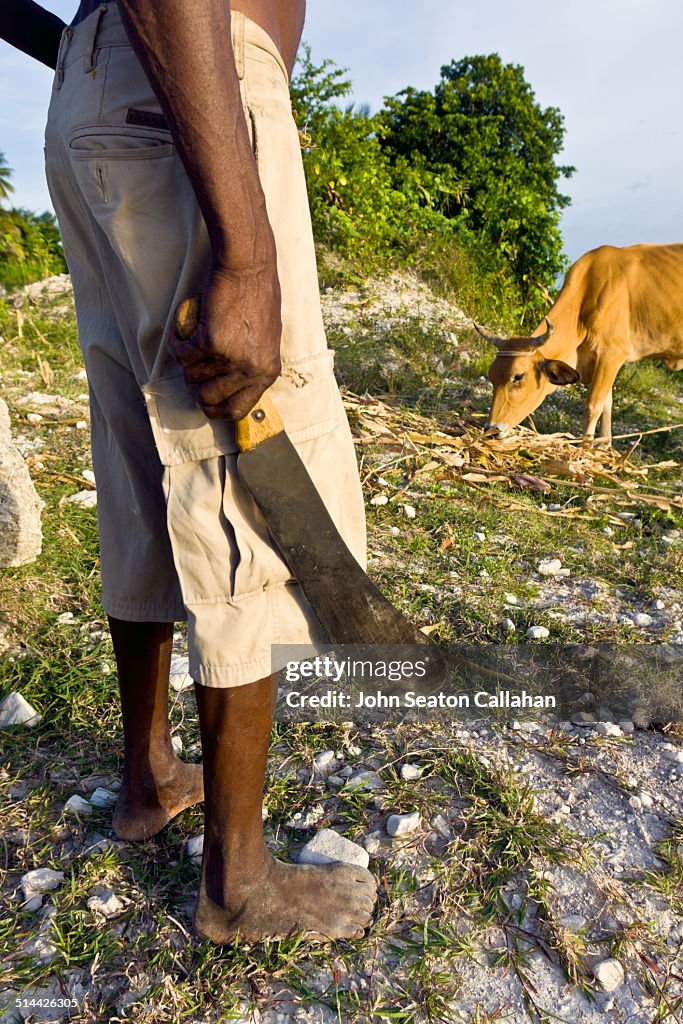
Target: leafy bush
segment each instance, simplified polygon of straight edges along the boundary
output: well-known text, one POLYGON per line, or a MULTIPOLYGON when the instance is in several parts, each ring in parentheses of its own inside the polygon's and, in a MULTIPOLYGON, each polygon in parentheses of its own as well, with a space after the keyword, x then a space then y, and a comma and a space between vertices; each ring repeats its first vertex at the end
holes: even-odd
POLYGON ((352 90, 345 71, 328 59, 315 66, 305 45, 292 84, 293 106, 302 141, 315 239, 343 260, 346 268, 359 276, 398 264, 414 263, 440 288, 473 298, 469 308, 503 326, 537 321, 546 307, 548 291, 564 266, 558 216, 568 201, 557 189, 557 179, 573 170, 553 163, 563 139, 562 117, 555 108, 539 109, 519 67, 502 64, 498 56, 469 58, 442 68, 442 83, 431 93, 409 89, 388 100, 377 115, 337 104, 352 90))
POLYGON ((9 287, 25 284, 67 270, 55 217, 49 213, 38 214, 24 209, 0 210, 0 283, 9 287))

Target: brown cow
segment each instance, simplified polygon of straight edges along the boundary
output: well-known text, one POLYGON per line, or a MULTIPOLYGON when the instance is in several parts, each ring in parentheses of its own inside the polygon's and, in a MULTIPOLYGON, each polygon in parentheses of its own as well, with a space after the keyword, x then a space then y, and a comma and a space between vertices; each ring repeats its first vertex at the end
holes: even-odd
POLYGON ((659 245, 644 244, 625 248, 605 246, 586 253, 570 268, 562 289, 547 318, 530 337, 498 338, 476 328, 499 348, 488 374, 494 391, 487 429, 502 433, 519 423, 539 406, 545 397, 557 388, 581 381, 589 386, 584 419, 584 439, 592 440, 600 420, 599 438, 611 442, 612 388, 619 369, 626 363, 634 363, 646 358, 661 358, 670 369, 683 370, 683 244, 659 245))

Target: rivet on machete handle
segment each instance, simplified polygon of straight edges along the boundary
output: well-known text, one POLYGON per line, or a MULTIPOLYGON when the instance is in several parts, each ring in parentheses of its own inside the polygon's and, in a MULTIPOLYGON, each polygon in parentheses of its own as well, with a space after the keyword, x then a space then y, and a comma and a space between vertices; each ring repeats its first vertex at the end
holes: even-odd
MULTIPOLYGON (((247 416, 235 423, 235 433, 237 446, 241 452, 252 450, 259 444, 283 431, 284 425, 267 389, 247 416)), ((199 325, 202 295, 196 294, 178 303, 175 314, 175 330, 181 340, 189 339, 199 325)))

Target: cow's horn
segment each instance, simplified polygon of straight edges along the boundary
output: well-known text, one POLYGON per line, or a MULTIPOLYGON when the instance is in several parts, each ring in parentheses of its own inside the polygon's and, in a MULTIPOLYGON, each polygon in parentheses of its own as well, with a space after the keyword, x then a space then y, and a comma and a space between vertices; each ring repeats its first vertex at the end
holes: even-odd
POLYGON ((503 346, 507 343, 505 339, 493 334, 473 321, 474 328, 481 337, 498 348, 503 346))
POLYGON ((541 335, 535 336, 530 339, 533 343, 534 348, 540 348, 550 337, 554 331, 554 326, 550 320, 547 317, 545 318, 547 326, 546 331, 541 335))

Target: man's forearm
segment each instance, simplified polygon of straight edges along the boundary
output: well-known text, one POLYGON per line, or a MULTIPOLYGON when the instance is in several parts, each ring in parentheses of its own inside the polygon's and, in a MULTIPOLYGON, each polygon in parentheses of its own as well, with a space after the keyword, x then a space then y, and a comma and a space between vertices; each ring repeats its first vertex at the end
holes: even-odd
POLYGON ((187 171, 206 222, 216 263, 229 269, 257 268, 274 259, 274 247, 243 109, 231 41, 229 4, 224 0, 207 0, 201 4, 184 0, 118 0, 130 39, 169 120, 181 159, 187 171))
POLYGON ((56 67, 61 35, 64 27, 62 20, 30 0, 3 0, 0 4, 0 37, 13 46, 51 68, 56 67))

